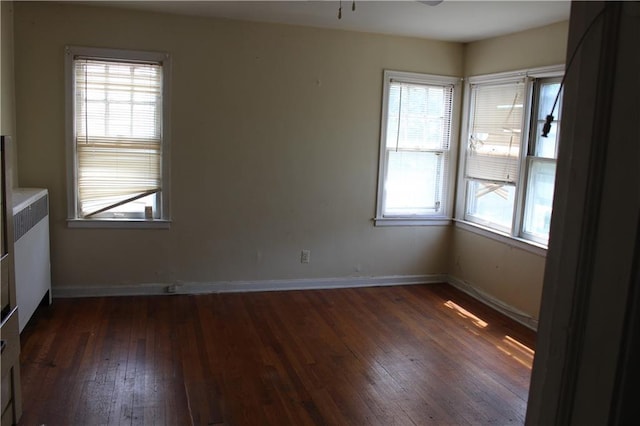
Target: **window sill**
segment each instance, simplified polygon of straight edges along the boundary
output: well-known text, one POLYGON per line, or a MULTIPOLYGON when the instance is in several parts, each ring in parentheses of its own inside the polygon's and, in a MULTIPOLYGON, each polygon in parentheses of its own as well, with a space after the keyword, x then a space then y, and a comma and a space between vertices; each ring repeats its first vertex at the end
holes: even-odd
POLYGON ((474 223, 462 220, 454 219, 456 228, 459 228, 491 239, 502 243, 531 253, 542 257, 546 257, 547 251, 547 247, 536 242, 515 237, 500 232, 474 223))
POLYGON ((75 219, 67 219, 68 228, 94 228, 125 229, 169 229, 171 224, 171 220, 159 219, 152 220, 138 219, 75 219))
POLYGON ((374 218, 373 221, 375 226, 436 226, 451 225, 451 219, 443 217, 433 218, 425 218, 423 217, 419 218, 399 217, 395 218, 384 217, 380 218, 374 218))

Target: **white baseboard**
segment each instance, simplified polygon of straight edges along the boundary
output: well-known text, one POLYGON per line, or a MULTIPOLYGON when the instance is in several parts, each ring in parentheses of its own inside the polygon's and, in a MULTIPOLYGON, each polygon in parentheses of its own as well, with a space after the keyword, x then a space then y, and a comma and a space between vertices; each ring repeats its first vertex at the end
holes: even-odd
POLYGON ((420 275, 381 276, 373 277, 350 277, 306 279, 238 281, 200 282, 152 283, 108 286, 58 287, 52 288, 53 298, 152 295, 193 294, 299 290, 348 288, 442 283, 447 283, 468 294, 474 298, 520 323, 532 329, 537 331, 538 321, 530 316, 479 290, 472 285, 451 275, 441 274, 420 275))
POLYGON ((500 312, 510 318, 537 332, 538 320, 523 312, 478 289, 474 286, 465 281, 450 275, 447 278, 447 282, 451 285, 492 308, 500 312))
POLYGON ((307 279, 277 280, 236 281, 202 282, 152 283, 140 284, 105 286, 59 287, 55 286, 52 290, 53 298, 149 295, 184 294, 198 294, 236 292, 278 291, 291 290, 322 289, 406 285, 437 283, 446 283, 448 278, 446 274, 382 276, 372 277, 350 277, 307 279))

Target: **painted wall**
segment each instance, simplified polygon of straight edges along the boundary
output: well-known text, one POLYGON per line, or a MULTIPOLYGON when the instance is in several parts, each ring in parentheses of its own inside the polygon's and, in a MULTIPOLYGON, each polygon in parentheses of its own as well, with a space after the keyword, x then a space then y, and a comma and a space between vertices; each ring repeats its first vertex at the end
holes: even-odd
MULTIPOLYGON (((457 227, 453 230, 450 275, 490 297, 508 305, 537 320, 539 313, 545 264, 545 257, 463 229, 457 227)), ((568 21, 540 28, 472 43, 465 46, 465 75, 470 76, 497 72, 510 71, 565 63, 566 48, 568 32, 568 21)))
POLYGON ((375 210, 383 68, 456 76, 463 73, 463 45, 452 43, 338 31, 97 8, 77 5, 22 2, 15 4, 15 48, 17 125, 20 136, 19 169, 21 185, 50 188, 52 281, 54 288, 148 283, 205 282, 248 280, 435 274, 447 273, 451 227, 374 227, 371 220, 375 210), (68 229, 66 223, 66 202, 64 118, 64 48, 65 44, 166 51, 172 55, 172 225, 170 230, 144 230, 68 229), (301 249, 311 249, 311 264, 302 265, 299 259, 301 249))
POLYGON ((471 76, 492 73, 518 70, 536 67, 564 64, 565 60, 569 25, 568 21, 561 22, 505 36, 492 38, 471 43, 465 45, 464 59, 465 58, 464 75, 471 76))
MULTIPOLYGON (((15 113, 14 47, 13 24, 14 9, 13 2, 3 0, 0 4, 0 31, 1 35, 0 56, 0 134, 12 136, 13 144, 17 143, 15 113)), ((17 152, 14 148, 12 159, 13 163, 12 168, 13 174, 12 178, 14 186, 17 186, 17 152)))

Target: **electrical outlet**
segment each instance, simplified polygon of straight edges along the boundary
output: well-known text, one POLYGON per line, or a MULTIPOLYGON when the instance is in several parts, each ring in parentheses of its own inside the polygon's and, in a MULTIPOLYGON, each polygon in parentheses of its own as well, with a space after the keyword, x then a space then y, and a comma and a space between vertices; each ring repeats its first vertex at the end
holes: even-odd
POLYGON ((301 252, 300 261, 301 263, 306 264, 310 263, 310 255, 311 251, 309 250, 302 250, 301 252))

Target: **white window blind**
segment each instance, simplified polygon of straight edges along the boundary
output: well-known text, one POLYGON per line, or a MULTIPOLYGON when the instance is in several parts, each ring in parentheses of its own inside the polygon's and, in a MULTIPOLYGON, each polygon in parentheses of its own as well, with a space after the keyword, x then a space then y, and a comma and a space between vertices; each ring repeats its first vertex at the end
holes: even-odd
POLYGON ((404 82, 391 80, 389 86, 386 132, 386 159, 385 200, 383 208, 383 216, 422 216, 442 213, 448 173, 448 153, 450 140, 453 93, 453 85, 434 85, 404 82))
POLYGON ((520 148, 522 137, 523 120, 525 100, 525 85, 523 81, 499 84, 479 84, 471 86, 471 110, 469 138, 467 153, 465 174, 467 178, 499 183, 515 184, 518 180, 520 148))
POLYGON ((73 62, 75 86, 74 93, 75 129, 74 140, 76 152, 77 194, 79 216, 87 218, 148 195, 161 192, 162 120, 162 65, 154 63, 128 62, 75 57, 73 62))
POLYGON ((387 126, 387 149, 404 150, 447 150, 449 146, 451 126, 451 116, 453 92, 453 85, 441 86, 391 81, 389 89, 388 121, 387 126))

